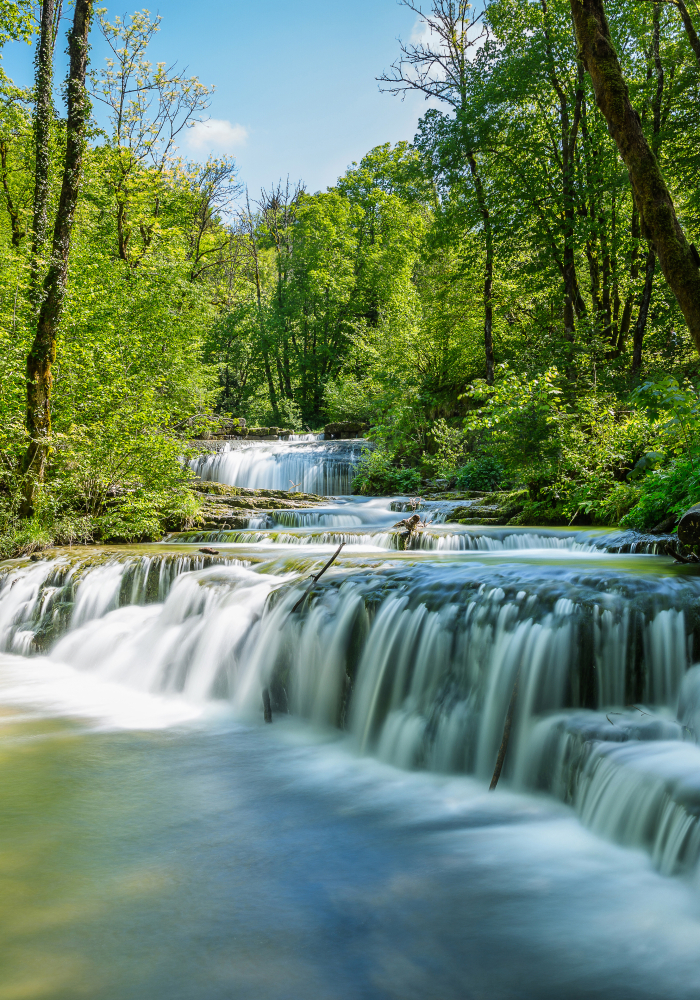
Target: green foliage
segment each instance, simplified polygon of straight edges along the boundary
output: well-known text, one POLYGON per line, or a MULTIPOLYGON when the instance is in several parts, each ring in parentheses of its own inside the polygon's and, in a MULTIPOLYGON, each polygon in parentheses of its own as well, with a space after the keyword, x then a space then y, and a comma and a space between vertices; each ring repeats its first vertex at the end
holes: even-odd
MULTIPOLYGON (((672 295, 657 271, 651 286, 640 371, 631 371, 633 331, 639 322, 646 248, 627 178, 579 61, 571 29, 569 0, 541 5, 494 0, 483 13, 489 36, 481 47, 459 37, 441 58, 457 60, 449 74, 421 82, 438 102, 421 120, 415 142, 377 145, 323 193, 278 184, 253 204, 233 204, 239 190, 231 157, 186 164, 176 156, 176 136, 204 112, 210 90, 183 72, 149 60, 148 47, 161 22, 144 10, 110 22, 103 10, 97 19, 111 60, 93 68, 93 98, 106 106, 109 124, 104 132, 93 123, 70 261, 66 302, 53 374, 54 448, 35 517, 27 524, 17 519, 20 459, 24 448, 25 364, 36 322, 29 297, 34 135, 28 95, 0 76, 0 531, 4 553, 57 541, 152 538, 197 514, 182 463, 182 437, 208 431, 227 413, 264 426, 318 427, 330 420, 367 420, 374 448, 364 456, 355 488, 367 494, 415 493, 424 479, 438 476, 468 490, 526 488, 530 497, 521 516, 536 523, 623 523, 644 529, 699 498, 695 470, 700 468, 697 356, 672 295), (494 385, 487 384, 484 343, 487 305, 497 365, 494 385)), ((660 79, 652 53, 654 6, 607 1, 606 8, 639 118, 660 160, 689 239, 700 242, 698 72, 673 5, 661 8, 658 64, 664 69, 661 129, 654 130, 654 104, 660 79)), ((0 44, 26 41, 34 30, 29 2, 0 0, 0 44)), ((51 206, 57 203, 66 127, 57 116, 51 124, 51 206)), ((417 73, 430 62, 429 41, 414 51, 417 73)), ((421 16, 434 20, 450 6, 434 2, 421 16)))
POLYGON ((621 521, 622 526, 642 531, 650 529, 670 516, 678 520, 690 506, 700 502, 700 467, 688 458, 682 458, 672 462, 664 468, 650 473, 642 481, 638 491, 638 500, 634 506, 621 521))
POLYGON ((397 494, 405 494, 414 495, 420 490, 421 478, 417 470, 397 467, 391 457, 385 452, 378 449, 371 451, 367 449, 363 453, 362 461, 357 475, 353 483, 353 492, 357 494, 384 496, 389 496, 397 494))
POLYGON ((512 371, 506 363, 499 367, 495 384, 489 387, 484 380, 477 380, 467 392, 466 397, 483 404, 480 408, 469 412, 464 422, 466 432, 479 440, 488 442, 491 453, 499 457, 506 467, 517 469, 522 480, 536 488, 543 478, 550 478, 561 454, 563 431, 568 418, 567 409, 563 402, 562 377, 555 367, 548 368, 542 375, 534 378, 512 371))
POLYGON ((491 491, 506 489, 510 484, 510 480, 504 464, 491 454, 478 454, 458 470, 455 486, 460 490, 491 491))

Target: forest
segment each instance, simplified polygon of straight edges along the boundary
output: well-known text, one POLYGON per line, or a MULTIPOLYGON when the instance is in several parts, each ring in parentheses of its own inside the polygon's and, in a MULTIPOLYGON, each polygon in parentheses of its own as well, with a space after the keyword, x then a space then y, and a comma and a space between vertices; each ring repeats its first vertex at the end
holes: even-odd
POLYGON ((199 507, 182 461, 191 439, 218 432, 236 417, 255 427, 316 431, 331 421, 367 423, 369 443, 354 487, 359 493, 418 495, 429 489, 526 491, 521 524, 616 525, 642 530, 672 525, 700 496, 700 59, 700 12, 677 0, 489 0, 482 8, 460 0, 402 1, 425 22, 421 42, 397 42, 395 63, 376 72, 387 101, 416 90, 427 97, 426 109, 413 140, 371 148, 326 191, 310 193, 301 177, 259 192, 245 191, 231 156, 190 163, 179 152, 186 128, 206 117, 210 91, 197 79, 148 57, 161 18, 142 11, 116 18, 86 0, 45 2, 0 0, 0 42, 35 51, 35 85, 26 90, 0 75, 0 556, 76 542, 156 539, 170 527, 196 524, 199 507), (70 67, 63 89, 53 71, 67 26, 70 67), (91 61, 89 39, 99 32, 112 53, 103 65, 91 61))

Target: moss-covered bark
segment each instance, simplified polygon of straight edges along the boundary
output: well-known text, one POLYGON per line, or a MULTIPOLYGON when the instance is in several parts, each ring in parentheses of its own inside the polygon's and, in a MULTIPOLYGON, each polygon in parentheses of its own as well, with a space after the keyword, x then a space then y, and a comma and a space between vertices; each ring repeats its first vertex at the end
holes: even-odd
POLYGON ((40 40, 36 53, 35 97, 34 118, 35 170, 31 259, 31 295, 34 307, 38 309, 41 296, 39 278, 41 257, 45 247, 48 225, 48 209, 50 190, 50 138, 53 103, 52 94, 53 78, 54 25, 56 12, 54 0, 44 0, 41 6, 40 40))
POLYGON ((72 231, 81 178, 86 130, 90 109, 90 104, 85 85, 88 60, 88 36, 94 0, 76 0, 73 25, 69 37, 70 66, 67 84, 68 113, 66 135, 66 149, 61 193, 55 222, 51 257, 43 288, 43 296, 34 339, 27 360, 27 429, 31 439, 24 459, 25 487, 22 513, 29 517, 33 509, 37 482, 42 481, 51 433, 50 401, 52 381, 52 368, 55 358, 57 333, 64 300, 72 231))
POLYGON ((483 299, 484 303, 484 341, 486 368, 486 380, 489 385, 494 383, 495 363, 492 328, 493 324, 493 307, 492 300, 494 252, 492 226, 483 185, 474 153, 469 151, 467 158, 474 183, 478 206, 483 222, 485 241, 485 262, 483 299))
POLYGON ((696 346, 700 352, 700 271, 693 251, 678 221, 672 200, 656 158, 644 135, 639 118, 631 103, 628 90, 611 38, 602 0, 571 0, 571 8, 581 57, 592 79, 597 104, 607 121, 609 130, 627 167, 641 221, 642 233, 653 242, 662 272, 678 301, 696 346))

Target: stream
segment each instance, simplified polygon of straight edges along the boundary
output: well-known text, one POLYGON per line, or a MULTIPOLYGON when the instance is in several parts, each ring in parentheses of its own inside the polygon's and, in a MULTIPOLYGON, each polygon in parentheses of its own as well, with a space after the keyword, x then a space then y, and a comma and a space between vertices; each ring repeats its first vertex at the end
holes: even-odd
POLYGON ((425 527, 401 550, 391 526, 417 505, 408 498, 348 497, 363 443, 311 440, 213 445, 194 465, 202 479, 255 488, 313 491, 329 495, 320 507, 252 513, 247 529, 179 532, 157 544, 78 547, 0 564, 0 773, 2 780, 0 1000, 155 1000, 381 1000, 584 1000, 691 1000, 700 988, 700 572, 657 553, 656 540, 619 531, 450 524, 449 503, 423 500, 418 506, 425 527), (516 678, 518 693, 503 774, 495 793, 488 790, 516 678), (345 547, 297 613, 291 610, 341 541, 345 547), (269 690, 274 724, 263 724, 262 691, 269 690))

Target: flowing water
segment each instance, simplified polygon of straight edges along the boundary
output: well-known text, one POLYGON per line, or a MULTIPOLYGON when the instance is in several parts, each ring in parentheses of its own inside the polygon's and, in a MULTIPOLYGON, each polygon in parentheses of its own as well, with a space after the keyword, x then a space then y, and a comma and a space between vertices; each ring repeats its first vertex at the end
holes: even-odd
MULTIPOLYGON (((15 998, 367 998, 630 998, 692 998, 700 988, 700 575, 655 552, 658 540, 618 532, 450 525, 448 504, 420 504, 426 525, 404 548, 392 526, 411 502, 337 496, 316 509, 277 511, 247 531, 183 532, 158 545, 75 549, 0 565, 0 710, 4 820, 0 851, 3 972, 0 1000, 15 998), (504 770, 497 792, 487 792, 516 679, 518 690, 504 770), (342 540, 344 549, 298 611, 292 611, 307 583, 342 540), (270 693, 274 725, 262 725, 262 691, 270 693), (218 555, 198 552, 205 541, 218 555)), ((263 468, 235 449, 200 460, 200 473, 247 485, 286 466, 275 444, 248 448, 263 468)), ((300 472, 339 482, 337 442, 311 442, 300 472)))
POLYGON ((296 435, 289 441, 232 441, 223 443, 214 453, 206 452, 191 462, 191 466, 199 477, 206 481, 213 481, 255 489, 290 490, 327 496, 350 493, 362 449, 369 447, 367 442, 360 440, 319 441, 317 435, 296 435))

